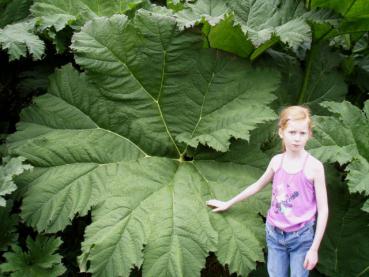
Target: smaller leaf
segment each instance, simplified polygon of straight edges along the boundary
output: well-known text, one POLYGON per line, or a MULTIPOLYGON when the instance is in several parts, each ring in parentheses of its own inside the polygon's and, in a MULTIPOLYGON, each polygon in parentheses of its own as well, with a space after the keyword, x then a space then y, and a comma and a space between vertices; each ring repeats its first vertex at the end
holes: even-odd
POLYGON ((38 236, 35 241, 28 237, 27 240, 27 244, 28 252, 23 252, 21 248, 16 245, 12 245, 12 251, 4 254, 6 262, 0 265, 0 269, 4 272, 11 272, 13 276, 42 277, 49 277, 58 276, 64 273, 66 269, 61 262, 62 256, 55 253, 58 249, 62 242, 60 238, 51 238, 44 236, 38 236))
MULTIPOLYGON (((265 44, 271 46, 275 43, 268 42, 276 38, 273 37, 278 37, 280 41, 287 45, 301 58, 305 55, 306 50, 310 48, 311 40, 311 30, 304 17, 305 11, 302 4, 295 1, 265 1, 261 0, 251 1, 243 1, 235 0, 229 3, 230 7, 233 11, 235 19, 235 24, 239 25, 244 33, 251 41, 256 48, 265 44)), ((268 48, 264 47, 264 51, 268 48)))
POLYGON ((137 9, 148 2, 144 0, 120 0, 122 1, 98 0, 89 1, 83 0, 65 1, 61 0, 36 0, 31 8, 32 15, 38 18, 40 27, 43 30, 54 27, 57 32, 61 30, 68 25, 78 30, 84 23, 93 18, 101 16, 111 16, 114 14, 123 14, 137 9))
POLYGON ((24 157, 20 157, 14 158, 5 157, 3 160, 4 165, 0 167, 0 206, 5 206, 6 204, 5 200, 2 196, 9 194, 14 191, 15 191, 17 187, 15 183, 13 181, 13 177, 22 174, 25 170, 29 170, 33 168, 32 166, 27 164, 23 164, 23 163, 26 159, 24 157))
POLYGON ((194 4, 187 4, 185 9, 175 14, 180 28, 181 29, 192 27, 196 24, 202 22, 203 19, 208 22, 211 26, 215 25, 223 19, 228 11, 227 1, 221 0, 201 0, 203 1, 198 1, 194 4))
POLYGON ((246 57, 250 55, 254 48, 251 42, 247 38, 244 34, 239 26, 234 26, 233 17, 229 16, 222 20, 216 25, 210 28, 208 36, 209 43, 211 48, 215 48, 227 51, 238 55, 242 57, 246 57))
POLYGON ((34 20, 31 20, 8 25, 3 29, 0 29, 0 44, 1 48, 7 51, 10 57, 10 61, 19 59, 20 57, 24 57, 27 55, 27 51, 32 56, 34 60, 40 60, 45 51, 45 47, 44 43, 38 36, 33 33, 34 24, 35 24, 34 20))

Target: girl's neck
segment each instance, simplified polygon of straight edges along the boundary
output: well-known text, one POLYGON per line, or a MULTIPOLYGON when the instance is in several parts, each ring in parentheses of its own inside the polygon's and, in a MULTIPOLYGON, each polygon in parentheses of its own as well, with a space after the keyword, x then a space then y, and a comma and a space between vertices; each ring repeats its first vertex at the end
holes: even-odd
POLYGON ((291 151, 287 149, 286 148, 285 153, 286 158, 291 159, 299 159, 305 156, 307 152, 307 151, 303 149, 303 150, 296 152, 298 151, 291 151))

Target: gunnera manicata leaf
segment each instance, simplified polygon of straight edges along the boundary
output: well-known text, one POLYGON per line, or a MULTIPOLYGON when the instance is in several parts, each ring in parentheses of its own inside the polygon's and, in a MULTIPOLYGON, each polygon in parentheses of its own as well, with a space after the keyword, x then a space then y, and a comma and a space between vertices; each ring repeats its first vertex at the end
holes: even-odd
POLYGON ((132 266, 142 267, 144 276, 198 276, 210 251, 215 252, 221 263, 229 265, 230 271, 246 275, 256 267, 256 261, 263 261, 264 234, 262 221, 258 214, 266 212, 270 199, 262 194, 224 214, 216 214, 206 207, 205 201, 214 197, 222 199, 230 197, 256 180, 268 164, 257 143, 250 141, 250 132, 261 123, 275 119, 277 115, 267 106, 276 98, 272 93, 279 85, 279 74, 267 68, 256 67, 234 56, 210 49, 202 49, 202 35, 188 31, 180 32, 173 17, 161 16, 140 10, 131 22, 125 15, 115 15, 109 18, 98 18, 89 22, 73 38, 72 48, 75 52, 75 60, 86 71, 80 74, 69 64, 58 70, 50 78, 48 93, 35 99, 35 103, 23 111, 15 133, 7 138, 10 154, 24 156, 35 167, 31 175, 27 174, 27 188, 22 208, 22 217, 37 230, 52 233, 64 229, 76 215, 85 215, 92 210, 92 223, 87 227, 80 260, 81 271, 91 272, 98 276, 128 276, 132 266), (225 155, 202 156, 200 144, 225 155), (197 151, 196 155, 190 155, 190 149, 197 151))
POLYGON ((366 239, 369 234, 369 228, 368 224, 369 214, 362 210, 362 206, 367 198, 357 194, 350 194, 347 185, 343 180, 342 173, 338 172, 332 165, 326 166, 327 186, 330 214, 335 215, 329 217, 329 221, 319 252, 320 261, 317 266, 318 271, 328 276, 364 276, 368 275, 369 269, 369 256, 367 255, 369 247, 369 241, 366 239))
MULTIPOLYGON (((315 118, 316 126, 316 136, 310 143, 312 153, 316 154, 321 160, 329 162, 337 162, 341 165, 347 164, 345 170, 347 173, 346 179, 348 182, 348 188, 350 193, 362 193, 367 196, 369 193, 368 179, 369 161, 369 147, 368 143, 369 129, 369 101, 364 101, 364 106, 362 110, 354 105, 347 101, 338 102, 326 101, 320 104, 336 116, 318 116, 315 118)), ((364 210, 369 201, 368 199, 362 210, 364 210)))

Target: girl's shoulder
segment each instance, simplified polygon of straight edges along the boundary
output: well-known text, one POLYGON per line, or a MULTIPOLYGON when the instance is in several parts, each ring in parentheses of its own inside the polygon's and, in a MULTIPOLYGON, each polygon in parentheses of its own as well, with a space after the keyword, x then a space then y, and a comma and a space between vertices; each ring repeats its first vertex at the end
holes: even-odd
POLYGON ((310 154, 305 166, 304 173, 307 179, 311 181, 313 183, 315 183, 316 178, 319 176, 324 175, 324 167, 322 162, 318 159, 312 155, 310 154))
POLYGON ((281 164, 283 153, 279 153, 279 154, 274 155, 271 160, 270 162, 274 173, 277 171, 281 164))
POLYGON ((323 163, 318 159, 309 153, 309 157, 306 163, 306 167, 311 169, 311 170, 315 171, 319 170, 324 169, 323 163))

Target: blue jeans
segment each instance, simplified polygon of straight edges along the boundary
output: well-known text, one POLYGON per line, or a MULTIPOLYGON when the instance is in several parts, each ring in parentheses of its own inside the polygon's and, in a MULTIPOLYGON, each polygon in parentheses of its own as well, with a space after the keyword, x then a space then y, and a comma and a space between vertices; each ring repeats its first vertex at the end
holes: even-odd
POLYGON ((267 266, 269 277, 289 277, 289 268, 291 273, 290 277, 305 277, 309 275, 309 271, 304 268, 303 265, 307 251, 310 249, 315 235, 315 221, 311 221, 307 223, 299 230, 290 232, 286 232, 266 222, 266 238, 268 250, 267 259, 267 266))

